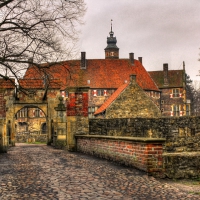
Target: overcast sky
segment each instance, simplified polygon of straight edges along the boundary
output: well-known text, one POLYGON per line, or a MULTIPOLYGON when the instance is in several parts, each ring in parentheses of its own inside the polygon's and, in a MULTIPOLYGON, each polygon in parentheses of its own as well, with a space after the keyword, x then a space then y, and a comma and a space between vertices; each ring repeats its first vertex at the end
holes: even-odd
POLYGON ((143 65, 148 71, 161 70, 163 69, 163 63, 169 63, 169 70, 178 69, 182 69, 182 64, 185 60, 186 67, 186 71, 193 80, 200 80, 200 76, 195 76, 199 74, 200 66, 200 61, 197 61, 200 57, 200 0, 98 0, 85 0, 87 7, 87 11, 84 19, 85 23, 81 28, 82 34, 81 32, 79 45, 80 51, 86 51, 86 57, 89 59, 98 59, 105 58, 104 53, 104 48, 107 46, 106 39, 110 31, 110 22, 113 18, 113 28, 114 34, 117 38, 117 46, 120 48, 119 53, 119 58, 128 58, 130 52, 134 52, 135 58, 143 57, 143 65))

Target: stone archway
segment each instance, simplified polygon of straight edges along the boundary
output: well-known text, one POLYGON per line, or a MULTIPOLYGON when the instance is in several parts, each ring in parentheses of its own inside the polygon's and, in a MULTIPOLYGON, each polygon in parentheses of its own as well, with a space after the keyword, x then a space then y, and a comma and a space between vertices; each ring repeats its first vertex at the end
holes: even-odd
POLYGON ((48 143, 48 139, 47 122, 48 124, 47 115, 47 111, 46 113, 42 110, 46 110, 46 106, 42 105, 26 104, 20 105, 22 104, 18 105, 15 105, 15 124, 18 124, 17 129, 15 129, 15 142, 37 142, 48 143))
POLYGON ((45 122, 41 124, 41 132, 42 134, 46 134, 47 130, 47 123, 45 122))

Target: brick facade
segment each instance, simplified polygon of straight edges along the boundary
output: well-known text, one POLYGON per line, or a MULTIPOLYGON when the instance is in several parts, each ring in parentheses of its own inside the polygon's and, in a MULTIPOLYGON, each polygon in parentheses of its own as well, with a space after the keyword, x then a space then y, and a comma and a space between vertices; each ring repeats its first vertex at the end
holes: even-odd
POLYGON ((170 88, 166 89, 162 89, 161 102, 161 107, 162 115, 165 116, 183 116, 190 115, 190 113, 187 113, 186 109, 185 98, 185 89, 183 88, 170 88), (174 94, 173 92, 174 90, 179 91, 178 93, 174 94))
POLYGON ((191 114, 191 100, 188 96, 186 89, 186 79, 185 66, 183 62, 183 69, 181 70, 168 70, 168 64, 166 63, 164 64, 163 65, 163 71, 154 71, 148 72, 157 85, 161 92, 160 103, 160 108, 162 112, 162 116, 171 116, 169 117, 178 116, 190 116, 191 114))

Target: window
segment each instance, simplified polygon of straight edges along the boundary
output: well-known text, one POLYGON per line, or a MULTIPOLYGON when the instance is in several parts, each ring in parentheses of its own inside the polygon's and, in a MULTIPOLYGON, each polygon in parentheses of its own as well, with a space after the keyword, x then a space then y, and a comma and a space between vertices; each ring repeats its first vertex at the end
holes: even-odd
POLYGON ((173 116, 179 116, 179 105, 173 105, 173 116))
POLYGON ((99 108, 97 107, 88 107, 88 114, 89 118, 94 118, 94 115, 95 111, 99 108))
POLYGON ((104 94, 103 90, 99 89, 97 91, 97 96, 104 96, 104 94))
POLYGON ((35 117, 40 117, 40 110, 41 109, 37 108, 35 110, 35 117))
POLYGON ((190 114, 190 105, 186 105, 186 116, 189 116, 190 114))
POLYGON ((161 100, 161 104, 164 104, 164 100, 161 100))
POLYGON ((174 97, 179 97, 179 93, 180 93, 179 89, 174 89, 172 90, 173 96, 174 97))

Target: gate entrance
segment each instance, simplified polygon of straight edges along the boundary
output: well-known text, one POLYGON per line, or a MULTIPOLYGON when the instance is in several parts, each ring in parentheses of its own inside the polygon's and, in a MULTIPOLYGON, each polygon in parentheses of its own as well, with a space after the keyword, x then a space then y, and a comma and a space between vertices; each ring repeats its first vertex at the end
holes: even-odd
POLYGON ((18 111, 15 115, 15 142, 18 143, 24 142, 33 143, 37 142, 40 143, 47 143, 48 136, 47 127, 47 121, 45 113, 39 107, 29 105, 31 106, 25 106, 18 111))

